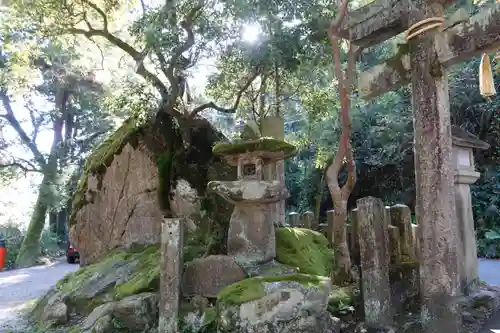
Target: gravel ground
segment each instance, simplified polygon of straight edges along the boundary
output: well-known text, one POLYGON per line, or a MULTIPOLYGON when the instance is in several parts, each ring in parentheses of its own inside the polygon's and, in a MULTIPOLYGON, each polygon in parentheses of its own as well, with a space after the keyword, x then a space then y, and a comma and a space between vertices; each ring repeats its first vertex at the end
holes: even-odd
POLYGON ((0 272, 0 333, 15 332, 28 332, 27 328, 24 326, 21 314, 31 305, 33 305, 35 300, 41 296, 60 279, 68 272, 72 272, 78 269, 80 265, 71 265, 66 263, 65 258, 48 265, 10 271, 0 272))

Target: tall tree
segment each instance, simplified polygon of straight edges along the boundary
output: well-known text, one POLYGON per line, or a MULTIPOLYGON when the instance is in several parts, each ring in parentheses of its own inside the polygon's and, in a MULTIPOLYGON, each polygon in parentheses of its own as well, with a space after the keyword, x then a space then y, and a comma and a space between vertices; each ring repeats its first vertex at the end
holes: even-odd
POLYGON ((257 65, 251 73, 238 78, 234 101, 229 107, 218 106, 214 101, 193 105, 194 100, 190 93, 188 81, 191 69, 195 67, 199 60, 217 51, 224 42, 235 34, 229 20, 223 19, 221 6, 217 1, 205 0, 166 1, 161 6, 149 6, 143 3, 140 8, 141 12, 131 24, 125 27, 129 35, 113 33, 113 26, 117 24, 116 17, 125 10, 125 4, 117 1, 96 1, 84 0, 68 3, 52 0, 45 0, 27 5, 20 1, 16 6, 34 18, 44 17, 43 32, 48 35, 58 35, 69 34, 83 36, 94 41, 100 38, 119 49, 131 58, 137 74, 154 88, 159 103, 156 110, 182 123, 188 122, 204 110, 211 109, 228 113, 234 113, 239 103, 241 95, 258 75, 260 69, 257 65))
POLYGON ((36 36, 33 31, 34 25, 3 25, 0 37, 2 44, 0 51, 0 99, 3 112, 0 116, 3 125, 13 130, 22 148, 26 150, 27 158, 16 153, 12 146, 4 148, 4 155, 10 154, 9 159, 5 158, 0 169, 16 167, 26 172, 40 173, 42 178, 37 197, 26 235, 16 261, 17 267, 26 267, 34 264, 38 254, 40 237, 49 211, 57 211, 64 200, 65 175, 98 138, 109 130, 110 125, 103 113, 97 111, 97 101, 103 93, 102 87, 94 81, 92 77, 71 64, 75 54, 73 50, 56 41, 52 41, 36 36), (52 131, 52 138, 48 150, 39 139, 39 134, 52 131), (15 108, 15 103, 23 101, 22 107, 15 108), (32 80, 25 80, 26 73, 31 74, 32 80), (24 119, 23 112, 29 119, 24 119))
POLYGON ((348 9, 348 0, 342 0, 337 17, 331 22, 328 33, 331 43, 335 67, 335 75, 338 81, 341 109, 341 113, 342 135, 340 140, 339 147, 331 164, 326 171, 327 181, 335 211, 333 225, 328 227, 332 229, 331 233, 337 247, 335 252, 336 256, 336 260, 341 269, 334 276, 335 281, 341 284, 352 282, 354 279, 347 240, 346 232, 348 200, 355 185, 357 176, 355 163, 352 146, 350 140, 351 126, 351 121, 349 115, 350 103, 350 97, 352 93, 352 82, 355 69, 356 59, 359 54, 361 49, 352 44, 349 45, 347 69, 344 74, 342 70, 341 53, 337 32, 344 19, 348 9), (338 179, 339 173, 344 163, 346 163, 348 172, 348 177, 346 182, 341 188, 338 179))

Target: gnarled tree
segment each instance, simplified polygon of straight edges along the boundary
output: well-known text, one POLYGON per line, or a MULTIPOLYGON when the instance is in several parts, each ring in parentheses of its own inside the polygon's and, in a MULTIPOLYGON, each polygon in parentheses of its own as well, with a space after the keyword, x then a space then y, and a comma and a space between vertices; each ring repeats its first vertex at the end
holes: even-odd
POLYGON ((352 44, 349 45, 348 54, 348 61, 346 70, 342 71, 341 60, 341 52, 337 32, 348 10, 348 0, 342 0, 337 17, 330 24, 328 34, 331 44, 335 64, 334 69, 338 82, 339 96, 340 94, 342 135, 339 143, 339 147, 334 157, 332 162, 328 167, 326 171, 327 184, 331 195, 335 212, 334 216, 333 225, 329 225, 331 232, 331 243, 335 245, 335 251, 336 261, 339 266, 339 271, 335 273, 334 279, 336 283, 341 284, 352 282, 355 278, 352 268, 346 233, 347 215, 347 206, 348 200, 356 182, 356 167, 353 155, 353 150, 350 142, 351 122, 349 116, 350 102, 350 97, 352 93, 352 83, 355 72, 356 59, 362 49, 352 44), (346 183, 341 187, 338 180, 339 173, 344 164, 346 164, 348 175, 346 183))

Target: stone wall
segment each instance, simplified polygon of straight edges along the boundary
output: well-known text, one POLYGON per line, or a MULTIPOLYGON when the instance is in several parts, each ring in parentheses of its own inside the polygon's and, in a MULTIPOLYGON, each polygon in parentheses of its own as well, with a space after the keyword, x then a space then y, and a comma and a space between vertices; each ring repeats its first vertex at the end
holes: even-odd
POLYGON ((150 153, 142 141, 134 148, 129 144, 125 145, 120 154, 116 155, 111 164, 106 170, 101 179, 95 175, 89 175, 86 196, 89 202, 76 213, 76 224, 70 229, 70 239, 81 254, 82 264, 94 263, 110 250, 117 247, 129 247, 135 244, 141 245, 159 243, 161 230, 162 212, 157 201, 158 171, 150 153))

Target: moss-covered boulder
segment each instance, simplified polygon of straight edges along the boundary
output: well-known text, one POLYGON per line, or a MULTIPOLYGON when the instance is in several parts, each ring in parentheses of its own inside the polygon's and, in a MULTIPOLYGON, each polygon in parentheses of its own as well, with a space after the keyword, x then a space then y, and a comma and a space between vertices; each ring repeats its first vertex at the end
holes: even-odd
POLYGON ((302 274, 261 277, 250 278, 226 287, 219 293, 217 301, 218 317, 218 333, 249 332, 278 332, 282 333, 301 332, 316 333, 338 332, 339 328, 327 311, 328 301, 331 287, 329 278, 319 276, 302 274))
POLYGON ((75 272, 67 274, 51 291, 38 301, 32 313, 32 318, 43 326, 63 325, 74 321, 88 315, 97 307, 103 304, 120 301, 128 297, 147 292, 157 292, 159 284, 159 246, 153 245, 134 252, 117 252, 110 255, 102 262, 81 268, 75 272))
POLYGON ((329 246, 327 239, 323 234, 309 229, 284 227, 276 229, 276 258, 280 263, 297 268, 299 273, 323 276, 330 276, 335 266, 333 251, 329 246))
POLYGON ((74 328, 72 333, 76 333, 78 331, 88 333, 111 333, 124 332, 128 333, 135 332, 139 333, 148 332, 155 332, 158 324, 158 303, 159 299, 157 293, 143 293, 131 296, 116 302, 108 302, 94 309, 91 314, 87 317, 79 327, 74 328))
POLYGON ((193 233, 194 243, 205 247, 194 250, 203 254, 209 246, 215 248, 214 253, 223 251, 225 231, 232 209, 232 205, 217 197, 206 192, 206 184, 212 180, 233 180, 236 176, 235 170, 212 153, 212 146, 225 138, 204 119, 193 119, 192 123, 182 125, 186 130, 182 133, 174 126, 169 118, 161 115, 154 122, 140 123, 134 118, 128 120, 90 155, 85 164, 84 171, 74 195, 72 213, 70 220, 70 238, 80 253, 83 265, 100 261, 110 251, 116 248, 159 243, 159 238, 163 216, 180 216, 185 217, 188 232, 193 233), (211 228, 213 237, 208 238, 206 232, 196 232, 199 228, 204 229, 211 228))

